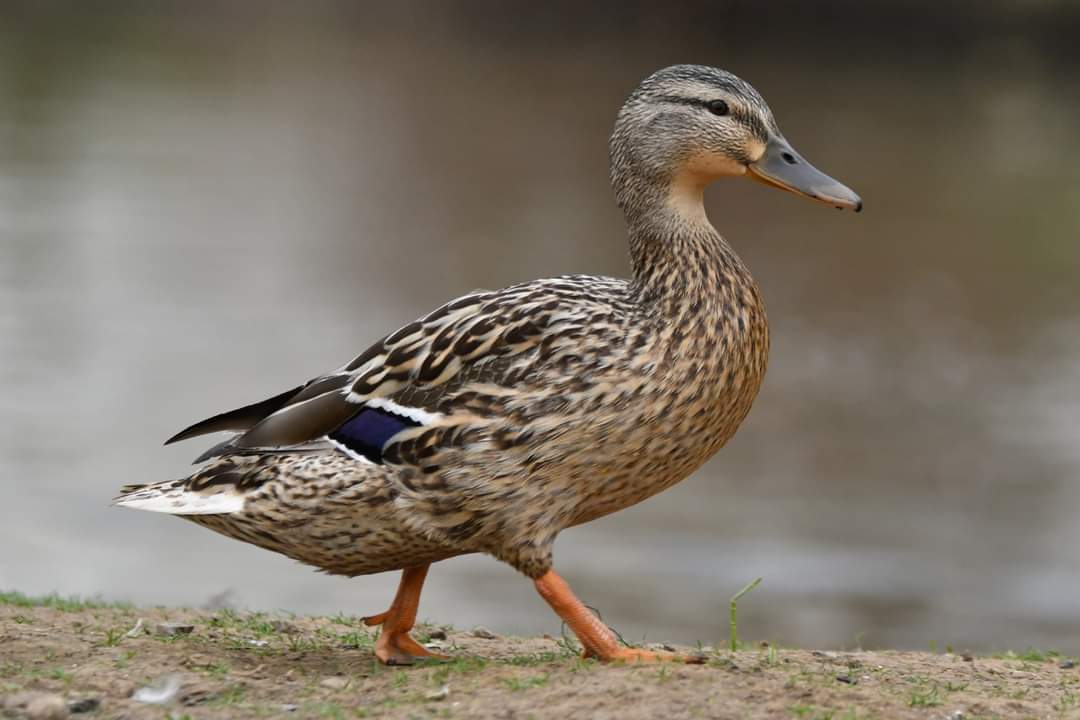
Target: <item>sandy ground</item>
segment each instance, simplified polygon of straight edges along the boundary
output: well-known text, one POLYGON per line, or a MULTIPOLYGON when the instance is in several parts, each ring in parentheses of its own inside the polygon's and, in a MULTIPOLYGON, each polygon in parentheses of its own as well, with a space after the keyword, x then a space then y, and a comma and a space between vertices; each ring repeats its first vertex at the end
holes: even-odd
POLYGON ((824 652, 752 646, 734 653, 708 650, 704 665, 605 665, 579 659, 570 643, 562 638, 481 637, 490 633, 421 625, 414 635, 453 657, 449 662, 402 668, 384 668, 373 660, 374 635, 354 617, 300 617, 220 611, 127 608, 48 599, 30 600, 12 593, 0 595, 0 712, 12 717, 57 718, 287 718, 790 718, 848 720, 868 718, 1080 718, 1080 669, 1075 660, 1033 650, 994 657, 905 652, 824 652))

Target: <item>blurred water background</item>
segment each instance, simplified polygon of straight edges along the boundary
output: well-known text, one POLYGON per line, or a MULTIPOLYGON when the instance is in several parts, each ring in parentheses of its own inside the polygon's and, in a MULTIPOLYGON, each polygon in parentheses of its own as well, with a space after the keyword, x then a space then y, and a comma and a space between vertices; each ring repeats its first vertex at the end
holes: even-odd
MULTIPOLYGON (((816 165, 857 189, 868 203, 864 214, 839 213, 741 180, 719 183, 707 197, 710 216, 751 267, 766 296, 774 336, 769 376, 748 421, 725 450, 685 483, 633 509, 562 534, 556 566, 626 637, 709 643, 725 637, 726 599, 754 576, 765 581, 742 605, 743 636, 810 646, 1001 649, 1037 645, 1080 653, 1080 52, 1076 5, 1064 2, 787 2, 636 4, 237 2, 3 3, 0 10, 0 588, 87 595, 138 602, 364 614, 383 610, 397 575, 336 579, 169 517, 107 507, 120 484, 180 477, 203 444, 160 447, 163 439, 195 419, 263 398, 346 361, 384 333, 468 290, 569 272, 628 274, 624 229, 607 183, 606 141, 617 107, 642 76, 668 63, 699 62, 727 67, 751 81, 769 100, 789 140, 816 165)), ((510 632, 558 632, 559 624, 525 579, 489 558, 468 556, 435 567, 420 612, 433 620, 510 632)))

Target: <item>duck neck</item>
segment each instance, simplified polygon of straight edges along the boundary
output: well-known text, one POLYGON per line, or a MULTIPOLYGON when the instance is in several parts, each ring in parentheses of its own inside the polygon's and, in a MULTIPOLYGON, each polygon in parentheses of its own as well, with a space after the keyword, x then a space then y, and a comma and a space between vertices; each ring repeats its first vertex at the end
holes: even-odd
POLYGON ((698 175, 685 173, 667 177, 625 179, 613 177, 618 204, 626 217, 634 279, 633 286, 640 302, 676 301, 681 303, 688 301, 699 307, 701 298, 719 294, 727 278, 749 276, 739 258, 707 219, 703 204, 703 193, 708 180, 698 175))

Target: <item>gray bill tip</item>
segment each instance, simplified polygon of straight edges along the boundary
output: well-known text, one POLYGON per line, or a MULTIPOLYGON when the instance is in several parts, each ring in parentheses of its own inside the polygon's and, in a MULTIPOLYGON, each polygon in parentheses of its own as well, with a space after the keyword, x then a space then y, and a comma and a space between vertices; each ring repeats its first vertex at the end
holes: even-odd
MULTIPOLYGON (((861 212, 863 205, 862 198, 842 184, 838 183, 824 187, 810 189, 806 194, 814 199, 831 204, 838 209, 846 209, 861 212)), ((794 192, 800 192, 797 188, 794 192)))
POLYGON ((761 157, 747 166, 753 179, 838 208, 861 211, 863 203, 860 197, 848 187, 817 169, 796 152, 786 140, 778 136, 771 139, 761 157))

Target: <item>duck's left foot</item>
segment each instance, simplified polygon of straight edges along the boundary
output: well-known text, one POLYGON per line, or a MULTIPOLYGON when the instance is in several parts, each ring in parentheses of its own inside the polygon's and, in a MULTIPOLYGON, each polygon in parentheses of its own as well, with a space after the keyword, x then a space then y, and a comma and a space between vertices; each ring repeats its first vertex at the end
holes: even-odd
POLYGON ((435 660, 448 660, 447 656, 431 652, 422 646, 406 632, 385 629, 378 639, 375 646, 375 655, 383 664, 393 666, 414 664, 418 660, 426 659, 435 660))
POLYGON ((594 658, 604 662, 650 663, 661 662, 674 662, 700 664, 705 660, 699 656, 685 656, 667 652, 657 652, 622 646, 613 632, 575 596, 567 583, 553 571, 549 571, 535 581, 536 588, 553 609, 566 623, 576 635, 584 648, 583 657, 594 658))
POLYGON ((375 645, 375 654, 379 661, 387 665, 411 665, 418 659, 446 660, 447 656, 440 655, 427 650, 409 635, 415 624, 420 594, 429 566, 404 569, 397 593, 390 608, 385 612, 361 619, 368 626, 382 625, 382 631, 375 645))

